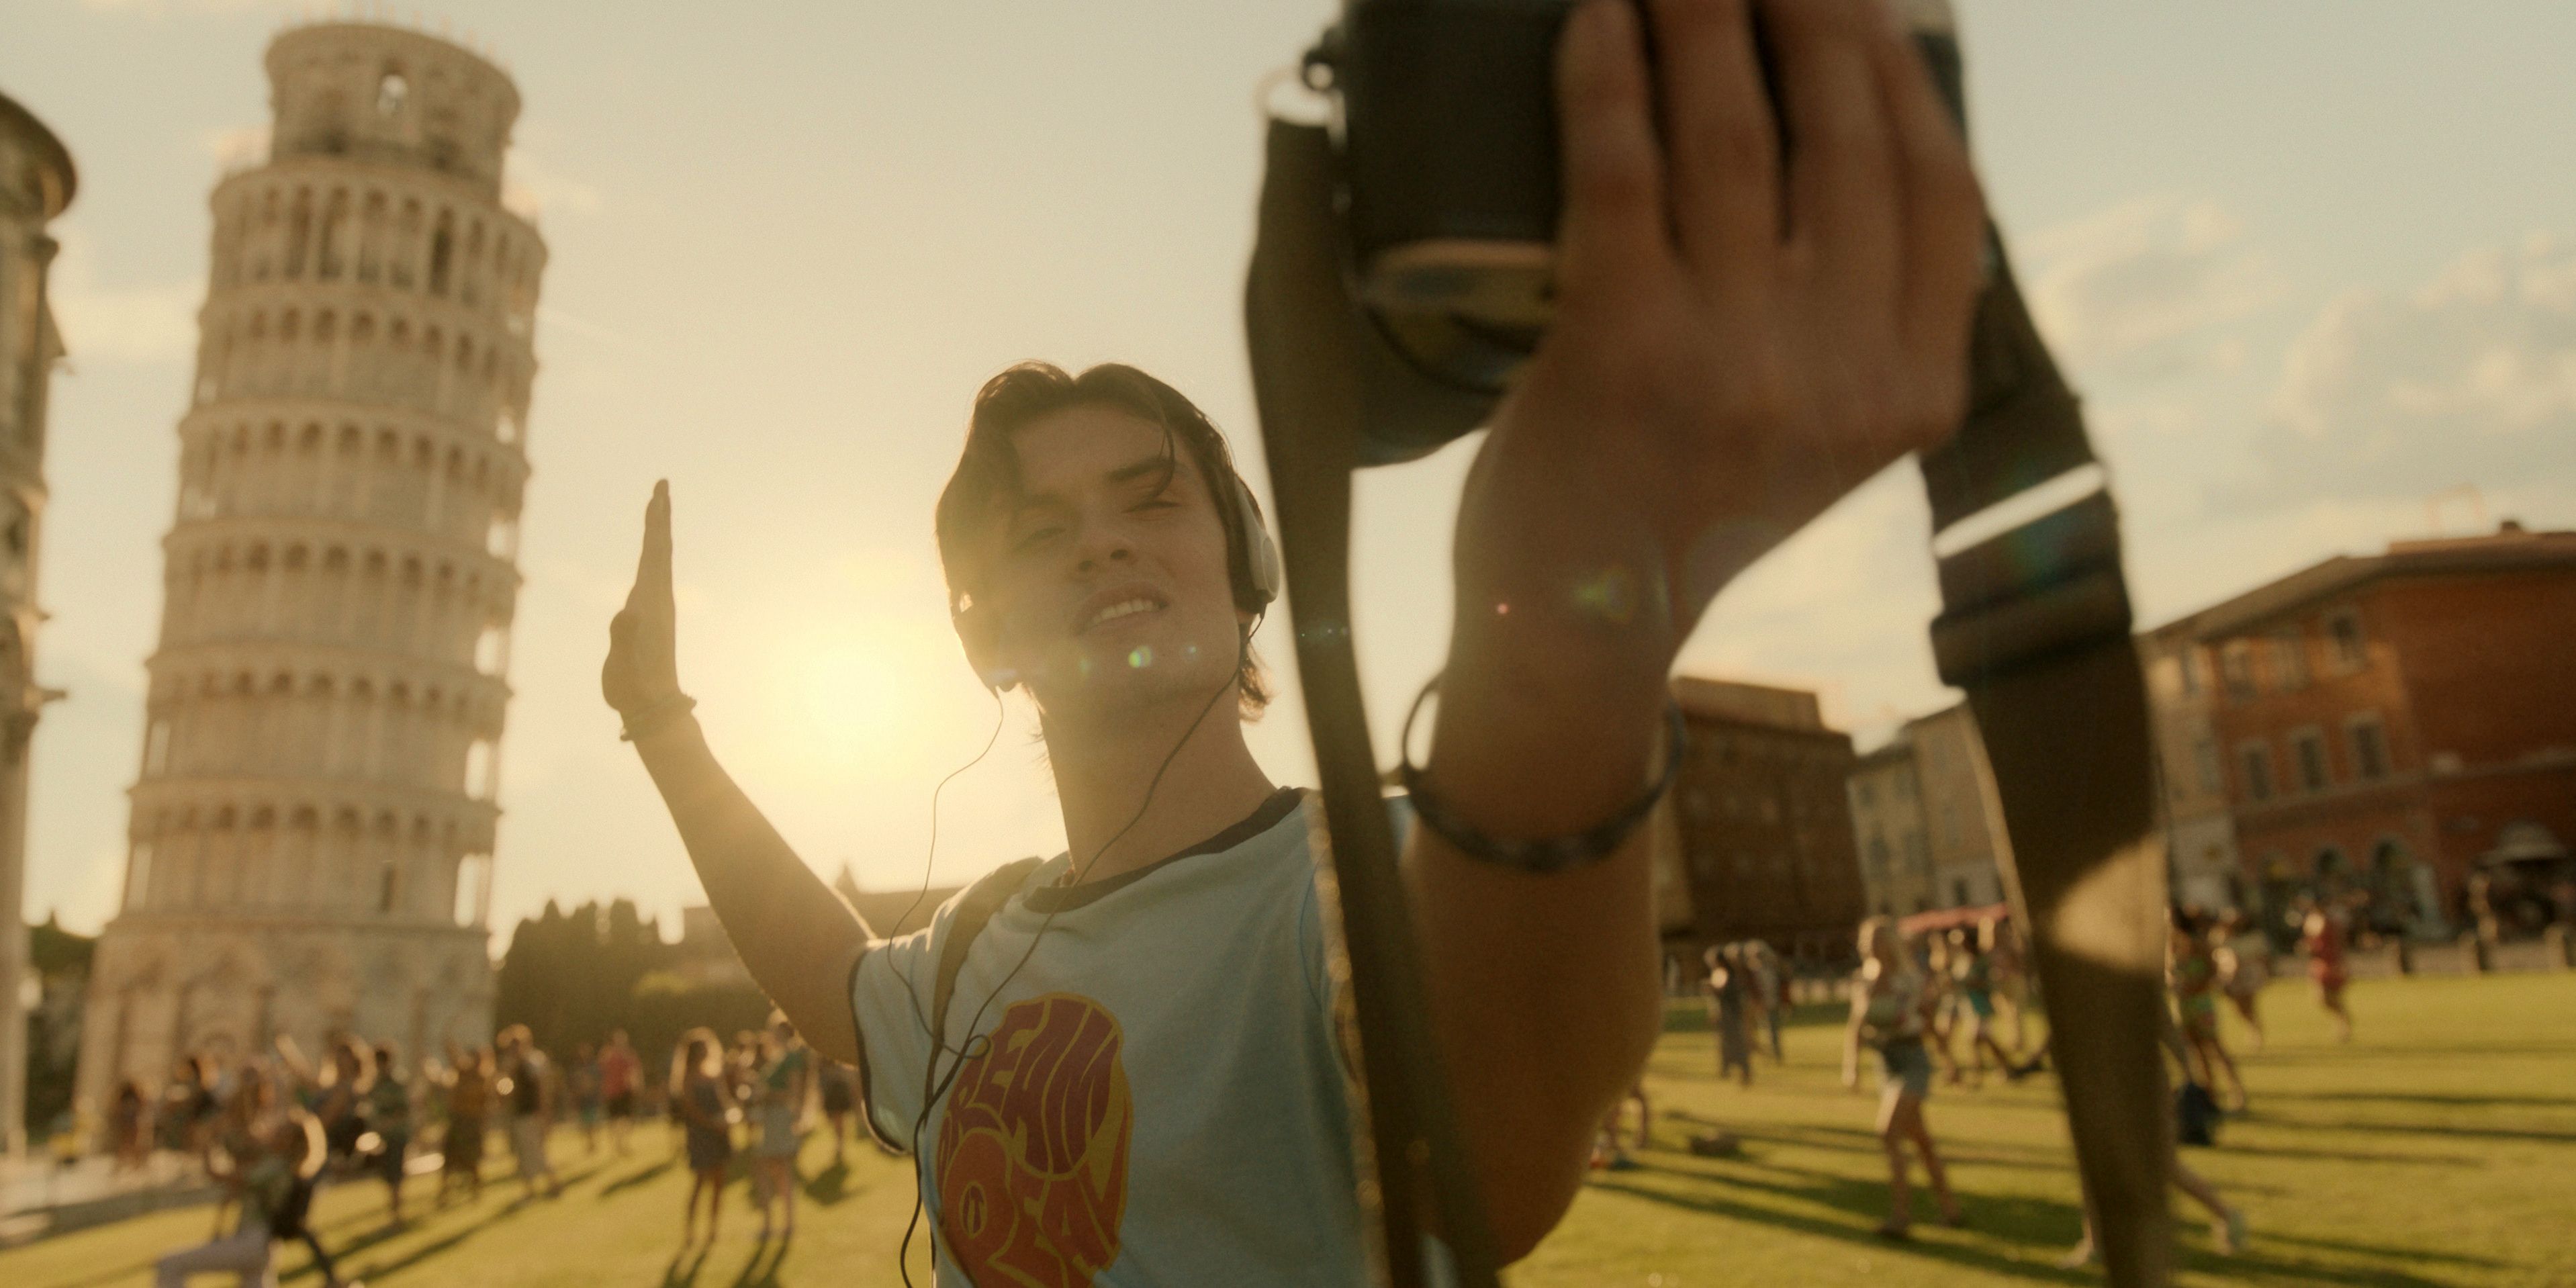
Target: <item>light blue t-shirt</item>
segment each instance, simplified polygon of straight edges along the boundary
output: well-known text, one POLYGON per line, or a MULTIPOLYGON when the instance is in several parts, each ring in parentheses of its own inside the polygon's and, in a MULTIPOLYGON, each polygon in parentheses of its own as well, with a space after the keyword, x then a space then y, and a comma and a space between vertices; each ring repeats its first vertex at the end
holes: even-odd
POLYGON ((1284 789, 1244 822, 1204 844, 1138 871, 1071 888, 1055 884, 1068 862, 1062 854, 1034 868, 973 943, 954 990, 945 1029, 948 1047, 972 1049, 914 1139, 931 1039, 927 1025, 939 953, 958 910, 953 898, 922 931, 879 945, 853 971, 853 999, 866 1071, 867 1111, 880 1137, 921 1154, 925 1206, 940 1247, 940 1285, 1033 1284, 1137 1288, 1147 1285, 1362 1285, 1371 1281, 1369 1241, 1354 1194, 1353 1092, 1335 1035, 1335 929, 1328 876, 1321 892, 1308 831, 1322 832, 1320 800, 1284 789), (1054 917, 1033 954, 1031 940, 1054 917))

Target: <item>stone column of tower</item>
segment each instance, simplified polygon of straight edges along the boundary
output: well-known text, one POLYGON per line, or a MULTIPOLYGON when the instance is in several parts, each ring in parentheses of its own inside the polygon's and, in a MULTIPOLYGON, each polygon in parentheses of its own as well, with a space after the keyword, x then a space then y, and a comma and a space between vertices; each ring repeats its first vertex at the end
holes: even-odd
POLYGON ((165 543, 165 609, 149 681, 144 757, 132 795, 124 902, 100 942, 85 1025, 81 1086, 101 1106, 119 1078, 159 1082, 183 1054, 261 1052, 282 1032, 313 1053, 334 1034, 397 1044, 406 1061, 490 1036, 491 985, 485 922, 496 819, 496 755, 509 690, 503 680, 516 590, 515 537, 524 489, 533 314, 546 250, 534 226, 500 204, 502 160, 520 99, 508 76, 475 53, 419 32, 364 22, 326 22, 283 32, 266 53, 274 116, 267 163, 226 176, 214 190, 211 268, 191 407, 181 420, 179 509, 165 543))
POLYGON ((29 948, 22 908, 29 742, 42 705, 55 694, 35 683, 31 647, 43 614, 36 597, 36 558, 47 491, 43 474, 50 375, 64 351, 48 302, 47 273, 57 247, 46 227, 70 202, 77 182, 71 157, 57 138, 18 103, 0 94, 0 1154, 17 1155, 23 1148, 28 1026, 21 998, 29 948))

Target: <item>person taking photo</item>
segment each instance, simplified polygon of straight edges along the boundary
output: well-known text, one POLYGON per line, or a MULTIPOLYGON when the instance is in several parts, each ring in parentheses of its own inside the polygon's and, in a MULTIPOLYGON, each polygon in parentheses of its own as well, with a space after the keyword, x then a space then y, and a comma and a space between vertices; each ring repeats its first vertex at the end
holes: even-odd
MULTIPOLYGON (((1504 843, 1576 837, 1631 808, 1649 785, 1674 657, 1714 597, 1748 566, 1877 471, 1953 431, 1961 415, 1985 215, 1964 147, 1913 50, 1878 0, 1593 0, 1572 13, 1556 59, 1564 176, 1555 324, 1490 423, 1458 511, 1451 640, 1421 789, 1402 851, 1431 1012, 1486 1211, 1506 1261, 1534 1249, 1580 1189, 1595 1128, 1644 1065, 1662 1016, 1646 836, 1634 830, 1576 868, 1543 876, 1478 857, 1504 843)), ((911 936, 882 940, 801 860, 720 764, 680 685, 673 620, 671 492, 656 485, 632 594, 613 624, 602 681, 748 969, 819 1054, 861 1069, 864 1117, 916 1160, 943 1284, 1084 1283, 1358 1283, 1371 1277, 1332 945, 1338 913, 1308 844, 1321 812, 1309 794, 1273 784, 1246 747, 1243 723, 1270 695, 1249 643, 1263 611, 1258 516, 1216 430, 1184 396, 1129 366, 1072 374, 1034 363, 1002 372, 979 393, 935 526, 960 636, 979 675, 1034 709, 1062 814, 1068 851, 1013 874, 945 991, 939 966, 972 888, 911 936)))

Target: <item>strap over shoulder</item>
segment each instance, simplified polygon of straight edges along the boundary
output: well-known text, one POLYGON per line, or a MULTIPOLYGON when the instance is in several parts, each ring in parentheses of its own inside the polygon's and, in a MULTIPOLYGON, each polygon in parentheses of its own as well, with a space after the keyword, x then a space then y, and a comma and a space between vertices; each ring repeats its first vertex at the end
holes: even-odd
POLYGON ((958 979, 972 945, 1008 898, 1018 891, 1042 860, 1032 857, 1010 862, 978 879, 962 895, 940 944, 930 1018, 932 1050, 926 1074, 925 1105, 936 1077, 939 1055, 945 1048, 946 1019, 958 979))

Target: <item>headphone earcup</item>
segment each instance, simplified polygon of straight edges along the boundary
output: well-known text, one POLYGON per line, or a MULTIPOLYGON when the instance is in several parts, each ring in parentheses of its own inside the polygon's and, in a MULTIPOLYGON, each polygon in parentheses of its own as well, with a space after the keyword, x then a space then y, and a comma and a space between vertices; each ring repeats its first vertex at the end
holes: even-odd
POLYGON ((952 610, 952 623, 971 666, 985 687, 998 693, 1017 687, 1018 679, 1015 670, 1001 665, 994 655, 997 645, 994 635, 999 626, 990 612, 971 604, 967 607, 952 610))
POLYGON ((1238 589, 1246 611, 1258 612, 1278 598, 1284 581, 1277 545, 1267 530, 1259 504, 1247 483, 1237 474, 1233 480, 1238 513, 1237 522, 1243 559, 1242 582, 1238 589))

